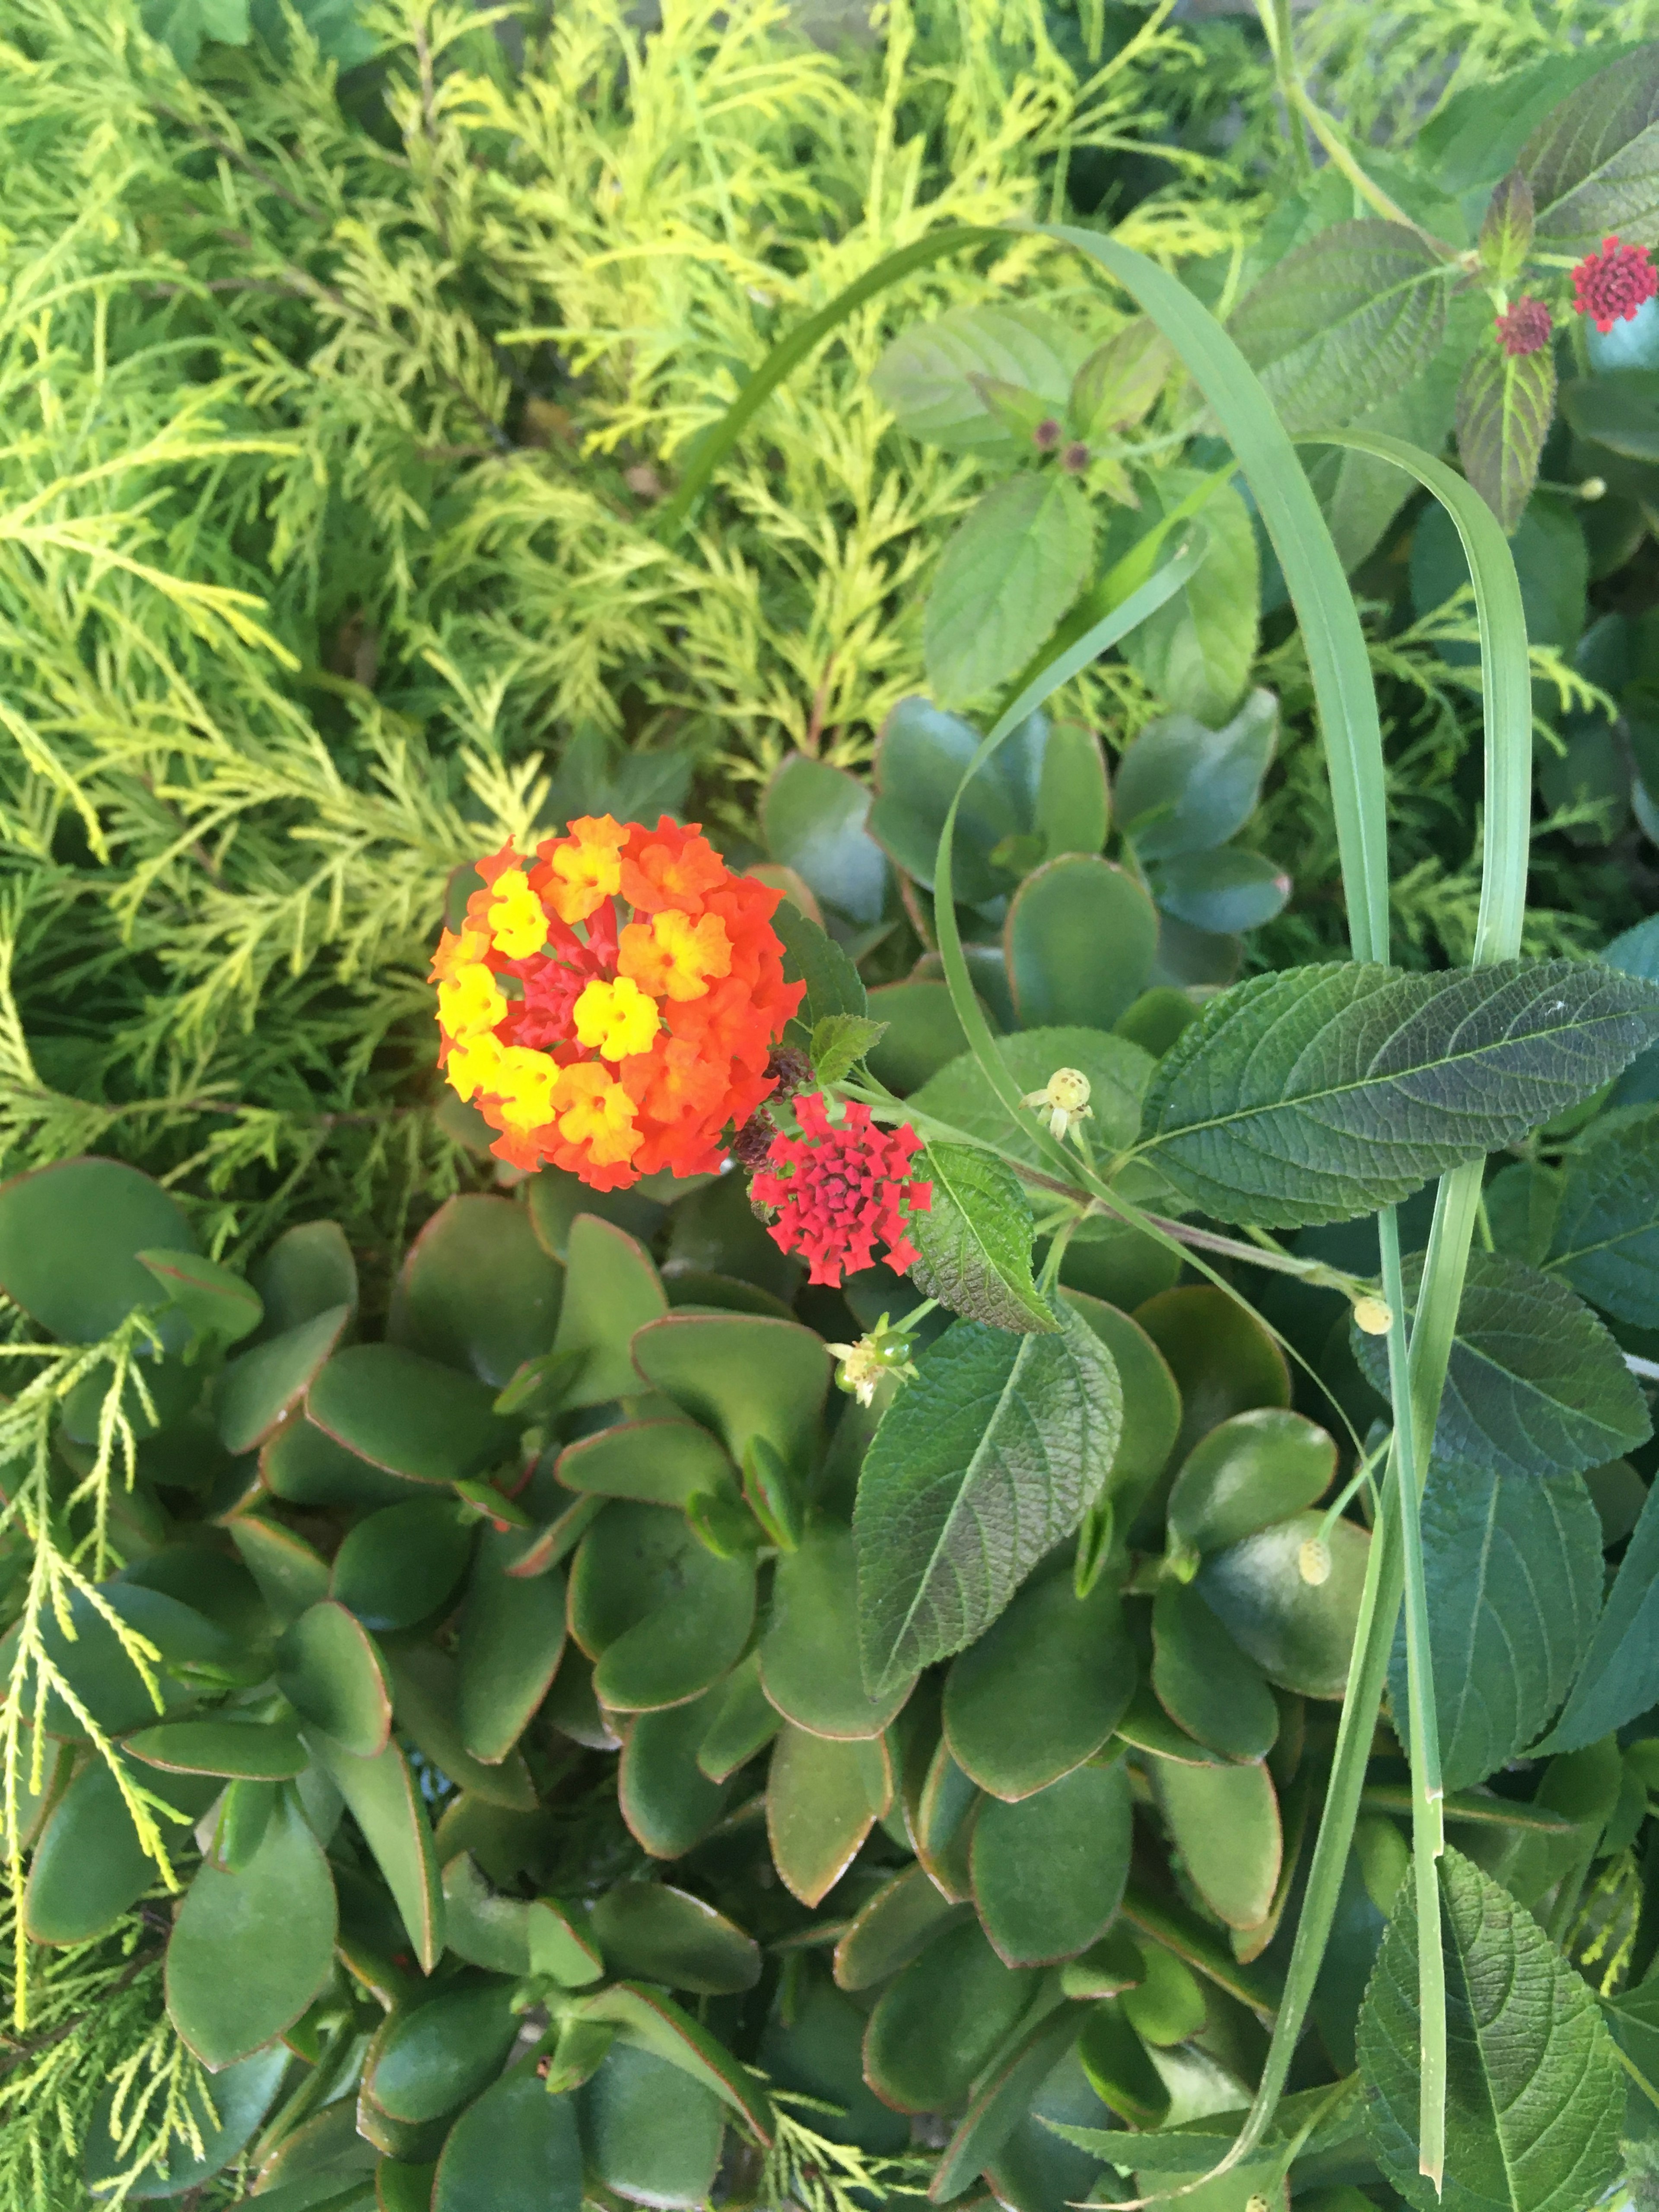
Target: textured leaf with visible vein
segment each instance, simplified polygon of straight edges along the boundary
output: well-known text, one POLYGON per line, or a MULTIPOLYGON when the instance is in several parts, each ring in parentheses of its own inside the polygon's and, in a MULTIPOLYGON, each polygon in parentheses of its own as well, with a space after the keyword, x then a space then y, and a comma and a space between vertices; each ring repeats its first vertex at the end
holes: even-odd
POLYGON ((1595 1091, 1659 1033, 1659 988, 1594 963, 1507 962, 1477 970, 1421 975, 1352 962, 1255 977, 1221 995, 1184 1032, 1160 1064, 1148 1092, 1143 1129, 1144 1154, 1201 1208, 1226 1221, 1304 1226, 1352 1217, 1401 1200, 1431 1177, 1512 1141, 1595 1091))
POLYGON ((1616 232, 1628 245, 1659 243, 1659 46, 1650 46, 1601 71, 1568 95, 1523 146, 1517 164, 1533 188, 1537 243, 1557 251, 1577 253, 1598 248, 1605 233, 1616 232))
POLYGON ((1443 336, 1447 307, 1446 267, 1413 230, 1390 222, 1366 220, 1334 225, 1286 257, 1241 301, 1228 327, 1292 433, 1343 427, 1396 392, 1432 358, 1443 336))
POLYGON ((1019 1336, 960 1321, 919 1359, 920 1376, 902 1390, 880 1425, 865 1462, 855 1513, 860 1650, 866 1680, 873 1695, 891 1681, 966 1646, 989 1627, 1038 1559, 1075 1528, 1108 1479, 1121 1430, 1121 1391, 1115 1366, 1098 1337, 1068 1310, 1055 1334, 1019 1336))
POLYGON ((1595 1628, 1587 1656, 1558 1724, 1540 1748, 1553 1752, 1577 1750, 1597 1741, 1659 1703, 1659 1486, 1651 1487, 1595 1628))
POLYGON ((1511 357, 1489 339, 1470 356, 1459 387, 1456 418, 1457 450, 1469 481, 1487 501, 1506 534, 1516 530, 1536 482, 1542 447, 1553 417, 1556 383, 1553 350, 1547 344, 1530 355, 1511 357))
MULTIPOLYGON (((1652 1431, 1644 1401, 1609 1331, 1566 1285, 1508 1255, 1472 1252, 1435 1437, 1435 1452, 1450 1460, 1468 1460, 1504 1476, 1534 1478, 1588 1469, 1640 1447, 1652 1431)), ((1385 1340, 1350 1332, 1360 1364, 1376 1388, 1386 1394, 1388 1369, 1385 1340)), ((1422 1263, 1419 1255, 1407 1261, 1405 1280, 1408 1301, 1414 1304, 1422 1263)))
POLYGON ((1604 1118, 1565 1156, 1559 1206, 1545 1263, 1586 1297, 1621 1321, 1646 1328, 1659 1327, 1659 1108, 1643 1105, 1604 1118))
POLYGON ((1588 1984, 1555 1950, 1536 1921, 1495 1882, 1454 1850, 1440 1862, 1448 2033, 1444 2197, 1418 2171, 1420 2040, 1416 1906, 1413 1884, 1403 1884, 1367 1990, 1357 2036, 1366 2126, 1386 2178, 1418 2212, 1585 2212, 1617 2177, 1625 2088, 1618 2058, 1588 1984))
POLYGON ((910 1231, 921 1255, 909 1271, 917 1288, 960 1315, 1016 1333, 1052 1333, 1060 1325, 1036 1287, 1031 1271, 1032 1214, 1018 1176, 994 1155, 971 1146, 931 1144, 915 1172, 932 1181, 931 1206, 913 1218, 910 1231))
MULTIPOLYGON (((1601 1521, 1582 1478, 1576 1474, 1528 1481, 1503 1477, 1472 1462, 1436 1460, 1422 1503, 1422 1541, 1443 1784, 1453 1790, 1482 1781, 1532 1744, 1565 1698, 1593 1635, 1603 1585, 1601 1521)), ((1390 1667, 1390 1693, 1396 1729, 1404 1733, 1407 1708, 1403 1623, 1390 1667)))
POLYGON ((1088 503, 1075 480, 1054 471, 1012 477, 986 493, 959 524, 940 555, 924 617, 924 654, 930 686, 945 705, 972 699, 1013 677, 1048 637, 1075 599, 1088 574, 1093 547, 1093 525, 1088 503))

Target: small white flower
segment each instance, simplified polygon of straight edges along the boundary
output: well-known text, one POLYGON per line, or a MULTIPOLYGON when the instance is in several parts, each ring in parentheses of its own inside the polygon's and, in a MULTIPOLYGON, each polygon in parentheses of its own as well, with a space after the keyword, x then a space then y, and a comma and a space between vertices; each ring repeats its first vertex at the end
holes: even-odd
POLYGON ((1047 1114, 1050 1132, 1055 1139, 1063 1142, 1074 1125, 1085 1118, 1092 1118, 1091 1080, 1079 1070, 1065 1066, 1055 1071, 1042 1089, 1024 1096, 1021 1106, 1047 1114))

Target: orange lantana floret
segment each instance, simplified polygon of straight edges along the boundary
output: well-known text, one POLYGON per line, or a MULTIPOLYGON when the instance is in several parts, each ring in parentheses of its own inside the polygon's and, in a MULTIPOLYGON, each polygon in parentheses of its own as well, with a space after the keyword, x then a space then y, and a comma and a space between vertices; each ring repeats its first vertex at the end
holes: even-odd
POLYGON ((782 948, 770 922, 781 894, 729 870, 697 828, 660 818, 654 829, 602 816, 580 818, 526 856, 507 845, 477 865, 484 888, 472 893, 460 931, 445 931, 434 960, 445 1076, 500 1133, 493 1151, 526 1170, 551 1163, 599 1189, 617 1188, 664 1170, 684 1176, 720 1167, 729 1132, 746 1121, 775 1085, 768 1060, 804 990, 783 980, 782 948))

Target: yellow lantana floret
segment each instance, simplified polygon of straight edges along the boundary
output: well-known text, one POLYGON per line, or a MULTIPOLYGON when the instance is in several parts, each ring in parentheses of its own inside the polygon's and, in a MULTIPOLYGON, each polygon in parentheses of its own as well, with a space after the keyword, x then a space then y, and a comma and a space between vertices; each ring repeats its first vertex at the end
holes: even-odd
POLYGON ((722 919, 708 914, 696 921, 677 909, 665 909, 649 921, 629 923, 621 933, 618 964, 621 975, 634 980, 652 994, 683 1003, 705 995, 710 981, 730 973, 732 949, 722 919))
POLYGON ((495 949, 512 960, 526 957, 542 950, 548 936, 545 912, 521 869, 509 869, 496 878, 493 886, 494 900, 488 917, 492 942, 495 949))
POLYGON ((635 1124, 635 1103, 626 1090, 591 1061, 564 1068, 558 1092, 558 1131, 571 1146, 588 1146, 591 1160, 597 1166, 613 1165, 630 1159, 643 1139, 635 1124))
POLYGON ((477 1036, 453 1046, 447 1058, 444 1072, 447 1081, 464 1101, 471 1100, 477 1093, 495 1089, 495 1077, 505 1049, 493 1032, 487 1031, 477 1036))
POLYGON ((501 1048, 500 1059, 488 1089, 500 1098, 503 1123, 508 1131, 526 1131, 545 1126, 555 1112, 555 1094, 563 1072, 550 1054, 528 1048, 511 1045, 501 1048))
POLYGON ((562 920, 569 925, 587 919, 605 899, 619 891, 621 878, 619 848, 627 837, 628 830, 608 815, 571 821, 568 837, 556 844, 548 856, 554 879, 548 890, 549 900, 562 920))
POLYGON ((438 993, 440 1019, 451 1041, 464 1042, 493 1030, 505 1016, 507 1003, 491 971, 480 962, 458 965, 448 979, 440 984, 438 993))
POLYGON ((661 1024, 656 1004, 626 976, 612 981, 597 980, 587 984, 575 1002, 573 1018, 576 1038, 583 1047, 599 1051, 605 1060, 617 1060, 648 1049, 661 1024))

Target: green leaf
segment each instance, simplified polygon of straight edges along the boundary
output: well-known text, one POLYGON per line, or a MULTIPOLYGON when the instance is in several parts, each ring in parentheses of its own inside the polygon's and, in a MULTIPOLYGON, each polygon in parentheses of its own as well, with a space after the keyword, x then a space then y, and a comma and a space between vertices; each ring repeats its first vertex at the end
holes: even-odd
POLYGON ((258 1342, 294 1328, 340 1304, 355 1310, 360 1297, 356 1261, 338 1223, 325 1220, 300 1224, 284 1231, 250 1271, 250 1280, 264 1303, 264 1316, 258 1342))
POLYGON ((1532 188, 1538 246, 1577 255, 1599 248, 1605 233, 1616 233, 1629 244, 1659 244, 1659 49, 1650 45, 1613 63, 1567 95, 1528 139, 1518 157, 1518 167, 1532 188))
POLYGON ((665 1883, 627 1881, 615 1883, 592 1904, 589 1923, 611 1972, 704 1995, 739 1994, 754 1987, 761 1977, 761 1952, 754 1939, 703 1900, 665 1883))
POLYGON ((1003 936, 1007 973, 1022 1028, 1076 1024, 1108 1030, 1139 996, 1152 970, 1158 940, 1158 918, 1146 890, 1123 869, 1094 854, 1070 854, 1044 863, 1024 879, 1011 904, 1003 936), (1103 945, 1113 948, 1109 962, 1098 957, 1103 945))
POLYGON ((855 1649, 846 1631, 856 1613, 856 1568, 851 1530, 830 1521, 812 1525, 797 1548, 779 1557, 775 1571, 770 1617, 758 1649, 759 1679, 766 1697, 785 1719, 815 1735, 847 1741, 874 1739, 891 1723, 910 1692, 912 1679, 902 1674, 882 1698, 872 1699, 865 1692, 855 1649))
POLYGON ((439 2160, 431 2197, 432 2212, 580 2212, 584 2194, 582 2153, 573 2099, 551 2095, 528 2065, 499 2080, 460 2116, 451 2130, 439 2160))
POLYGON ((511 2008, 509 1985, 474 1974, 463 1974, 434 1994, 421 1990, 409 2005, 394 2008, 375 2033, 364 2063, 363 2091, 391 2118, 414 2124, 440 2118, 478 2094, 498 2073, 515 2039, 520 2019, 511 2008))
POLYGON ((1085 1763, 1039 1792, 1012 1803, 991 1798, 982 1806, 975 1826, 970 1857, 975 1899, 986 1933, 1003 1963, 1015 1967, 1051 1964, 1079 1955, 1106 1931, 1121 1903, 1131 1851, 1133 1798, 1121 1759, 1085 1763))
POLYGON ((773 774, 760 800, 760 825, 772 860, 792 868, 819 900, 864 928, 880 922, 886 902, 890 875, 886 857, 866 828, 872 797, 868 786, 844 770, 803 754, 787 755, 773 774))
POLYGON ((1561 410, 1577 435, 1599 444, 1622 458, 1648 464, 1659 459, 1659 369, 1634 368, 1607 371, 1588 379, 1569 381, 1561 387, 1561 410))
POLYGON ((1291 434, 1344 427, 1402 387, 1437 352, 1444 329, 1448 283, 1446 266, 1417 234, 1395 223, 1367 219, 1334 225, 1291 253, 1245 295, 1229 322, 1230 333, 1257 374, 1291 434))
POLYGON ((1198 1552, 1216 1552, 1315 1504, 1324 1494, 1336 1470, 1337 1447, 1328 1431, 1289 1409, 1267 1406, 1237 1413, 1206 1431, 1182 1464, 1170 1492, 1166 1513, 1171 1537, 1198 1552))
POLYGON ((783 948, 783 971, 787 982, 803 981, 806 988, 795 1019, 809 1037, 818 1024, 837 1016, 865 1016, 867 1005, 866 992, 854 964, 843 949, 787 899, 774 912, 771 925, 783 948))
POLYGON ((1264 854, 1236 847, 1182 855, 1148 866, 1147 882, 1159 909, 1194 928, 1224 937, 1261 927, 1281 913, 1293 889, 1291 877, 1264 854))
POLYGON ((1554 416, 1556 379, 1553 349, 1547 344, 1530 354, 1516 356, 1506 353, 1489 333, 1469 358, 1458 389, 1456 416, 1457 448, 1469 481, 1486 501, 1506 534, 1516 529, 1536 482, 1543 446, 1554 416))
POLYGON ((1125 429, 1142 420, 1157 401, 1174 365, 1174 349, 1150 317, 1140 316, 1127 323, 1088 356, 1073 380, 1068 404, 1070 427, 1081 440, 1097 440, 1125 429))
POLYGON ((1108 1478, 1121 1428, 1121 1391, 1111 1356, 1087 1325, 1069 1312, 1055 1334, 1013 1337, 973 1322, 957 1322, 917 1362, 921 1371, 888 1412, 866 1457, 856 1508, 860 1652, 866 1681, 876 1693, 893 1680, 963 1648, 991 1625, 1038 1559, 1073 1530, 1108 1478))
POLYGON ((1037 1977, 1031 1971, 1010 1969, 999 1959, 975 1922, 945 1929, 884 1991, 872 2014, 865 2040, 866 2077, 884 2102, 904 2112, 942 2111, 957 2106, 1024 2012, 1037 1977))
POLYGON ((909 1272, 918 1289, 957 1313, 1005 1330, 1052 1333, 1060 1325, 1035 1285, 1031 1268, 1032 1214, 1018 1176, 995 1155, 968 1146, 941 1143, 930 1145, 916 1169, 932 1182, 931 1206, 913 1222, 913 1235, 921 1255, 909 1272))
POLYGON ((244 2059, 289 2027, 307 2007, 332 1972, 337 1913, 334 1885, 321 1848, 290 1792, 283 1790, 251 1863, 238 1875, 222 1872, 208 1861, 199 1869, 183 1901, 167 1947, 165 1975, 167 2010, 184 2042, 210 2067, 217 2068, 244 2059))
POLYGON ((946 702, 975 699, 1014 677, 1042 645, 1082 590, 1093 555, 1093 525, 1087 500, 1075 480, 1052 471, 1013 477, 988 491, 957 526, 939 557, 924 617, 924 648, 929 685, 946 702))
POLYGON ((1052 726, 1043 753, 1036 799, 1036 830, 1043 843, 1042 858, 1049 860, 1068 853, 1097 854, 1105 843, 1110 820, 1109 792, 1101 742, 1091 728, 1079 722, 1062 721, 1052 726))
POLYGON ((1515 284, 1524 270, 1532 246, 1535 217, 1533 192, 1525 173, 1518 168, 1512 170, 1496 187, 1480 229, 1478 246, 1483 273, 1493 283, 1504 288, 1515 284))
POLYGON ((573 1632, 586 1654, 598 1661, 595 1692, 605 1705, 626 1711, 654 1710, 688 1703, 718 1682, 743 1654, 753 1618, 756 1571, 752 1555, 721 1559, 699 1542, 681 1513, 628 1500, 610 1504, 585 1536, 572 1568, 568 1615, 573 1632))
POLYGON ((834 1952, 834 1973, 838 1988, 856 1992, 885 1981, 917 1955, 945 1924, 956 1924, 965 1917, 967 1906, 945 1898, 920 1864, 913 1863, 887 1881, 853 1917, 834 1952))
MULTIPOLYGON (((1158 696, 1176 712, 1218 726, 1232 714, 1245 690, 1257 651, 1260 604, 1260 559, 1253 517, 1241 494, 1230 485, 1211 492, 1201 511, 1208 543, 1206 556, 1187 583, 1123 641, 1123 655, 1158 696)), ((1166 511, 1202 481, 1197 471, 1176 469, 1161 480, 1166 511)))
POLYGON ((1559 1273, 1583 1296, 1622 1321, 1644 1328, 1659 1327, 1659 1109, 1637 1106, 1600 1119, 1565 1156, 1559 1198, 1543 1263, 1550 1272, 1559 1273))
POLYGON ((712 2089, 654 2053, 617 2043, 577 2094, 582 2139, 595 2176, 624 2200, 676 2212, 692 2212, 709 2201, 724 2141, 724 2116, 720 2099, 712 2089))
POLYGON ((70 1160, 21 1176, 0 1187, 0 1288, 51 1335, 70 1342, 92 1342, 111 1333, 134 1308, 162 1303, 155 1279, 137 1258, 142 1248, 191 1249, 189 1225, 173 1200, 149 1177, 120 1162, 91 1158, 70 1160))
POLYGON ((1237 1643, 1278 1686, 1310 1698, 1338 1698, 1344 1693, 1365 1576, 1370 1535, 1351 1521, 1338 1519, 1324 1536, 1332 1560, 1331 1572, 1323 1583, 1309 1584, 1299 1571, 1303 1546, 1321 1534, 1322 1516, 1310 1512, 1292 1516, 1206 1558, 1195 1585, 1237 1643))
POLYGON ((1279 1706, 1262 1674, 1233 1641, 1219 1619, 1197 1589, 1173 1580, 1161 1583, 1154 1598, 1152 1686, 1159 1703, 1176 1724, 1202 1744, 1233 1760, 1256 1761, 1265 1758, 1279 1735, 1279 1706))
POLYGON ((155 1278, 165 1298, 181 1313, 198 1338, 228 1346, 258 1327, 264 1310, 258 1294, 236 1273, 191 1251, 152 1248, 135 1254, 143 1267, 155 1278))
POLYGON ((408 1252, 393 1291, 386 1338, 429 1358, 471 1374, 497 1390, 507 1383, 522 1364, 548 1352, 555 1338, 565 1271, 539 1244, 526 1207, 505 1198, 471 1193, 452 1197, 428 1219, 408 1252))
POLYGON ((148 1765, 167 1771, 266 1780, 294 1779, 304 1768, 307 1756, 296 1729, 288 1723, 209 1718, 167 1723, 140 1730, 125 1740, 124 1748, 148 1765))
POLYGON ((942 1714, 949 1753, 963 1771, 989 1794, 1012 1802, 1042 1790, 1100 1751, 1122 1718, 1136 1686, 1136 1659, 1118 1590, 1104 1577, 1082 1600, 1076 1596, 1068 1563, 1063 1562, 1027 1583, 984 1635, 957 1657, 946 1677, 942 1714))
POLYGON ((517 1533, 485 1528, 481 1534, 461 1617, 459 1643, 459 1719, 465 1747, 473 1756, 487 1762, 501 1762, 517 1742, 547 1695, 564 1649, 566 1627, 566 1579, 557 1570, 526 1579, 508 1571, 522 1547, 517 1533))
POLYGON ((1536 1922, 1494 1881, 1450 1849, 1440 1863, 1448 2041, 1444 2194, 1417 2171, 1420 2032, 1415 1891, 1404 1884, 1379 1954, 1359 2022, 1358 2047, 1365 2124, 1387 2179, 1419 2212, 1583 2212, 1617 2178, 1625 2077, 1588 1984, 1553 1948, 1536 1922))
MULTIPOLYGON (((311 1425, 296 1416, 307 1392, 331 1358, 351 1317, 352 1307, 341 1303, 258 1343, 225 1368, 216 1381, 213 1406, 221 1439, 228 1452, 239 1455, 275 1440, 285 1446, 293 1434, 311 1425)), ((343 1448, 330 1438, 336 1459, 343 1448)))
POLYGON ((769 1768, 766 1808, 768 1837, 776 1872, 793 1895, 814 1908, 842 1877, 863 1844, 880 1811, 887 1769, 880 1741, 848 1741, 820 1736, 786 1723, 775 1741, 769 1768))
MULTIPOLYGON (((933 887, 939 837, 951 799, 977 752, 981 735, 969 723, 918 696, 899 700, 883 724, 873 767, 877 793, 870 816, 870 828, 901 869, 926 888, 933 887)), ((1028 717, 969 781, 958 809, 953 863, 954 895, 967 904, 982 902, 1007 893, 1017 872, 992 857, 1012 841, 1035 836, 1051 728, 1040 711, 1028 717)))
POLYGON ((428 1974, 443 1950, 443 1897, 432 1831, 421 1793, 406 1755, 394 1741, 371 1759, 343 1753, 326 1737, 318 1733, 309 1739, 314 1755, 342 1796, 372 1851, 410 1937, 416 1961, 428 1974))
POLYGON ((307 1414, 313 1423, 372 1464, 410 1480, 441 1485, 486 1470, 510 1450, 516 1440, 511 1428, 493 1413, 492 1387, 390 1343, 349 1346, 330 1359, 306 1393, 307 1414))
MULTIPOLYGON (((1449 1791, 1480 1782, 1527 1749, 1562 1704, 1589 1645, 1601 1593, 1601 1540, 1599 1518, 1580 1476, 1517 1481, 1477 1463, 1436 1459, 1421 1505, 1422 1541, 1443 1780, 1449 1791)), ((1397 1641, 1389 1674, 1395 1729, 1404 1740, 1408 1711, 1403 1631, 1397 1641)))
POLYGON ((1024 387, 1048 404, 1056 417, 1063 412, 1081 348, 1071 331, 1039 311, 1018 305, 963 306, 904 331, 889 345, 870 375, 872 389, 910 435, 956 451, 1011 447, 1009 434, 988 408, 974 380, 982 375, 1024 387))
MULTIPOLYGON (((1450 1460, 1471 1460, 1508 1476, 1541 1476, 1599 1466, 1642 1444, 1652 1431, 1643 1396, 1609 1331, 1563 1282, 1504 1255, 1475 1250, 1470 1257, 1435 1438, 1435 1451, 1450 1460)), ((1356 1328, 1350 1333, 1359 1364, 1376 1387, 1387 1392, 1387 1362, 1383 1339, 1363 1337, 1356 1328)), ((1407 1265, 1407 1298, 1414 1304, 1423 1261, 1416 1255, 1407 1265)))
POLYGON ((629 1724, 620 1764, 617 1799, 628 1828, 646 1851, 656 1858, 678 1858, 693 1848, 720 1817, 730 1794, 729 1783, 711 1781, 697 1766, 698 1753, 724 1698, 724 1685, 687 1705, 639 1713, 629 1724))
MULTIPOLYGON (((1091 1087, 1091 1142, 1102 1152, 1121 1149, 1132 1143, 1140 1123, 1142 1100, 1155 1065, 1140 1047, 1092 1028, 1031 1029, 996 1041, 997 1051, 1023 1095, 1042 1089, 1057 1068, 1073 1067, 1088 1078, 1091 1087)), ((969 1137, 980 1139, 1024 1166, 1046 1167, 1036 1141, 1036 1117, 1016 1123, 970 1052, 950 1061, 912 1095, 913 1107, 969 1137)))
POLYGON ((204 42, 210 40, 240 46, 248 45, 250 35, 249 0, 144 0, 140 12, 145 31, 166 45, 182 70, 193 69, 204 42))
POLYGON ((1226 1220, 1293 1227, 1348 1218, 1403 1199, 1431 1177, 1514 1140, 1595 1090, 1659 1034, 1659 988, 1591 964, 1508 962, 1472 971, 1403 975, 1361 962, 1310 967, 1253 979, 1221 995, 1185 1030, 1158 1066, 1147 1095, 1142 1148, 1198 1207, 1226 1220))
POLYGON ((1164 1759, 1152 1762, 1155 1787, 1174 1844, 1188 1875, 1212 1910, 1233 1929, 1254 1929, 1267 1918, 1279 1883, 1283 1847, 1279 1811, 1272 1779, 1265 1765, 1218 1764, 1199 1765, 1164 1759))
MULTIPOLYGON (((131 2191, 128 2202, 185 2195, 198 2183, 221 2172, 251 2138, 275 2099, 293 2054, 280 2042, 234 2067, 220 2071, 205 2093, 187 2100, 189 2112, 200 2130, 200 2156, 182 2132, 173 2136, 161 2167, 147 2171, 131 2191)), ((86 2129, 82 2177, 96 2198, 102 2199, 119 2177, 131 2169, 132 2153, 124 2154, 112 2123, 120 2084, 112 2081, 105 2087, 86 2129)))
POLYGON ((1594 1632, 1582 1667, 1558 1723, 1539 1749, 1556 1753, 1577 1750, 1596 1741, 1659 1702, 1659 1485, 1650 1488, 1594 1632))
MULTIPOLYGON (((49 1814, 33 1854, 23 1896, 23 1927, 33 1942, 52 1944, 80 1944, 117 1928, 136 1901, 159 1882, 161 1869, 145 1848, 125 1800, 115 1772, 106 1757, 95 1756, 75 1777, 49 1814)), ((159 1777, 122 1761, 128 1789, 146 1791, 194 1817, 205 1811, 217 1789, 195 1777, 159 1777)), ((188 1842, 190 1830, 151 1810, 164 1850, 171 1856, 188 1842)))
POLYGON ((355 1758, 368 1759, 378 1754, 386 1744, 392 1714, 386 1668, 373 1638, 342 1603, 328 1598, 308 1607, 286 1632, 276 1650, 275 1674, 278 1686, 301 1717, 355 1758))
POLYGON ((330 1595, 371 1631, 380 1632, 409 1628, 437 1611, 454 1589, 469 1565, 473 1532, 454 1498, 428 1495, 368 1514, 348 1531, 334 1559, 330 1595))
POLYGON ((840 1083, 879 1041, 889 1024, 856 1014, 830 1014, 813 1024, 810 1048, 815 1079, 820 1086, 827 1087, 840 1083))

